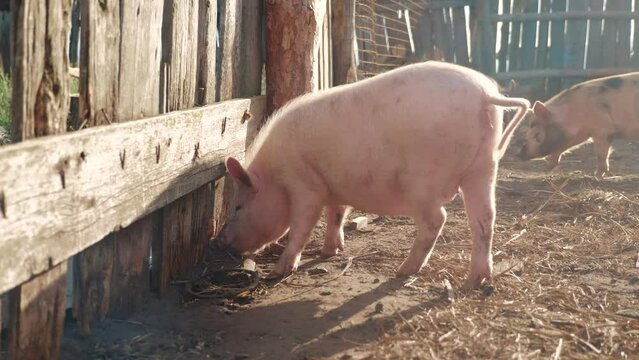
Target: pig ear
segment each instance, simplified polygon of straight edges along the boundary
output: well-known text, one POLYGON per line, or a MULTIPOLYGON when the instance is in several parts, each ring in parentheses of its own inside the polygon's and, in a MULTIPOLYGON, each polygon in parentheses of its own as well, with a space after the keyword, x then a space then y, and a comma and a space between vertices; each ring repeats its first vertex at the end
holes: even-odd
POLYGON ((551 113, 543 103, 539 101, 536 101, 533 106, 533 111, 537 119, 541 121, 549 121, 553 118, 551 113))
POLYGON ((243 184, 248 187, 252 187, 253 186, 249 175, 239 162, 239 161, 232 157, 229 157, 226 162, 226 167, 231 176, 235 179, 243 184))

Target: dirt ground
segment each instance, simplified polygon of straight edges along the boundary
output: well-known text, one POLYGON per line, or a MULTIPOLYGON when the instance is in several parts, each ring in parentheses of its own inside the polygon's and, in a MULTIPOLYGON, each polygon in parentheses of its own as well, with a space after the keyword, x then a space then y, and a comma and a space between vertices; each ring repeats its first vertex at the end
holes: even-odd
MULTIPOLYGON (((481 290, 469 292, 460 291, 469 264, 470 244, 463 204, 459 197, 447 207, 449 218, 428 265, 416 276, 409 279, 395 279, 395 270, 407 254, 416 233, 411 218, 376 218, 365 231, 347 230, 345 253, 323 262, 314 253, 321 245, 323 223, 318 226, 303 258, 303 267, 293 276, 274 287, 260 286, 248 304, 230 303, 220 306, 218 301, 192 299, 178 283, 165 299, 152 299, 142 311, 127 319, 109 319, 98 326, 93 337, 80 340, 74 322, 68 322, 63 347, 63 359, 418 359, 534 359, 639 358, 639 143, 619 144, 610 162, 617 176, 599 181, 591 176, 595 167, 591 144, 584 146, 566 157, 558 170, 546 174, 543 161, 518 162, 506 157, 501 164, 497 193, 498 212, 494 245, 495 279, 481 290)), ((258 268, 264 273, 274 264, 275 256, 258 258, 258 268)), ((230 265, 215 253, 207 261, 210 268, 230 265)))

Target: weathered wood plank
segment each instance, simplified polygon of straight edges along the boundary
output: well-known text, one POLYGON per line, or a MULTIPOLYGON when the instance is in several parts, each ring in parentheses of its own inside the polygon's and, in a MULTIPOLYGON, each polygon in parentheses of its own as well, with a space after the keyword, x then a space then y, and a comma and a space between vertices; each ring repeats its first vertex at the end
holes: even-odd
MULTIPOLYGON (((149 257, 152 241, 160 236, 159 231, 159 212, 154 212, 113 235, 115 239, 111 253, 113 257, 109 296, 109 304, 108 315, 118 317, 126 317, 139 308, 147 300, 150 293, 150 278, 149 257)), ((97 246, 108 240, 102 240, 97 246)))
POLYGON ((239 63, 240 49, 241 13, 241 1, 219 1, 220 22, 219 26, 220 30, 220 57, 218 69, 219 78, 217 94, 218 101, 222 101, 234 98, 237 93, 239 85, 239 63))
MULTIPOLYGON (((624 19, 622 20, 618 20, 618 43, 616 47, 614 56, 616 60, 616 66, 622 67, 626 67, 630 65, 630 51, 631 47, 630 41, 631 23, 631 19, 624 19)), ((632 0, 619 0, 622 11, 631 12, 632 8, 632 0)))
POLYGON ((198 56, 197 84, 196 103, 199 105, 211 104, 215 102, 216 96, 216 75, 217 29, 217 0, 200 0, 199 9, 198 36, 198 56))
MULTIPOLYGON (((35 137, 65 132, 69 104, 68 39, 70 27, 71 0, 53 0, 46 2, 34 0, 11 0, 11 8, 13 29, 12 36, 12 135, 15 142, 23 141, 35 137)), ((66 283, 67 265, 63 258, 56 266, 16 288, 17 283, 0 290, 0 294, 12 288, 9 294, 9 359, 46 359, 59 357, 66 304, 66 283)), ((6 217, 6 192, 0 191, 0 217, 6 217)), ((16 251, 0 251, 3 256, 0 267, 16 257, 16 251)), ((34 185, 33 177, 21 177, 20 182, 27 186, 34 185)), ((29 263, 15 263, 14 268, 27 267, 29 263)), ((0 242, 5 239, 0 232, 0 242)), ((0 274, 6 274, 3 268, 0 274)))
MULTIPOLYGON (((599 19, 635 19, 639 17, 639 13, 636 9, 634 12, 613 10, 611 11, 566 11, 562 1, 553 7, 559 9, 555 12, 550 13, 530 14, 520 13, 493 15, 490 19, 494 22, 501 21, 533 21, 548 20, 552 21, 563 20, 576 20, 599 19)), ((618 1, 611 0, 611 4, 618 1)))
POLYGON ((120 31, 120 2, 113 1, 101 3, 93 1, 80 1, 82 22, 81 29, 80 72, 79 92, 80 100, 80 121, 88 127, 105 124, 110 124, 118 121, 117 117, 118 99, 116 95, 118 90, 120 31))
POLYGON ((60 35, 69 34, 70 0, 58 0, 49 4, 44 2, 31 0, 12 0, 13 41, 12 91, 12 135, 14 143, 38 136, 62 133, 66 131, 66 119, 69 106, 68 65, 68 39, 60 35))
MULTIPOLYGON (((163 13, 163 0, 132 0, 121 3, 120 20, 121 35, 119 61, 119 77, 117 119, 121 122, 128 121, 158 114, 160 109, 160 60, 163 13)), ((112 266, 108 302, 108 314, 125 317, 138 308, 147 298, 150 293, 149 270, 149 255, 153 238, 161 220, 159 213, 155 212, 113 234, 113 243, 109 248, 112 253, 112 266)))
MULTIPOLYGON (((345 84, 356 80, 356 70, 354 48, 355 4, 355 0, 346 0, 333 3, 332 16, 331 31, 333 51, 333 84, 338 85, 345 84)), ((430 34, 416 37, 418 45, 422 39, 424 46, 416 48, 423 49, 428 46, 432 46, 430 42, 430 34)), ((419 28, 422 29, 431 24, 424 24, 423 17, 419 28)), ((427 50, 422 50, 423 55, 427 50)))
POLYGON ((234 61, 239 62, 238 88, 234 97, 248 97, 260 95, 261 88, 263 64, 262 47, 262 26, 263 2, 257 1, 247 1, 245 0, 241 2, 241 27, 239 48, 240 50, 240 57, 234 61))
MULTIPOLYGON (((511 23, 507 21, 503 21, 501 25, 501 30, 500 49, 497 55, 498 59, 498 72, 503 72, 507 71, 507 66, 509 42, 510 29, 511 23)), ((502 14, 509 14, 511 10, 510 7, 510 1, 503 2, 502 14)))
POLYGON ((466 66, 470 65, 469 64, 469 59, 467 38, 466 29, 466 19, 465 12, 463 7, 456 7, 452 9, 452 17, 454 29, 454 39, 455 57, 456 63, 466 66))
MULTIPOLYGON (((164 52, 163 57, 168 70, 165 93, 166 109, 170 111, 185 109, 193 107, 196 101, 198 53, 198 46, 197 42, 199 30, 198 22, 199 0, 165 0, 163 48, 164 52)), ((153 253, 157 255, 153 263, 153 276, 160 276, 158 292, 163 293, 166 289, 171 278, 185 276, 191 265, 191 234, 192 194, 188 194, 168 205, 162 212, 162 222, 163 226, 161 243, 153 249, 153 253)))
POLYGON ((616 74, 637 71, 637 68, 599 68, 595 69, 555 69, 533 70, 528 70, 500 73, 494 74, 494 78, 498 80, 521 79, 527 79, 542 78, 546 77, 551 78, 574 77, 601 77, 616 74))
POLYGON ((111 295, 111 281, 113 273, 115 239, 113 233, 100 241, 85 249, 74 258, 74 284, 73 311, 79 326, 79 332, 81 336, 88 336, 91 332, 91 324, 97 320, 99 321, 105 318, 109 310, 111 295))
MULTIPOLYGON (((572 20, 566 22, 566 44, 564 57, 566 62, 566 67, 574 69, 583 69, 584 67, 585 46, 587 31, 587 24, 586 20, 572 20)), ((568 11, 583 11, 587 9, 587 3, 584 1, 570 1, 568 4, 568 11)), ((569 87, 582 80, 578 78, 573 78, 562 81, 562 87, 565 88, 569 87)))
MULTIPOLYGON (((547 67, 548 61, 548 48, 549 26, 550 24, 548 20, 542 20, 539 24, 539 39, 538 50, 537 55, 535 61, 535 69, 543 69, 547 67)), ((551 0, 541 0, 541 4, 540 9, 541 13, 548 13, 551 8, 551 0)))
POLYGON ((143 120, 86 130, 76 133, 34 140, 24 143, 5 146, 0 151, 0 191, 3 201, 0 217, 0 253, 16 255, 0 261, 0 294, 59 263, 96 242, 114 230, 127 226, 137 219, 154 211, 224 174, 223 160, 230 155, 242 157, 246 144, 247 125, 252 127, 253 121, 241 124, 246 110, 259 120, 264 112, 264 99, 259 97, 252 99, 234 100, 211 106, 168 114, 143 120), (25 177, 33 181, 25 183, 25 177))
MULTIPOLYGON (((564 40, 565 20, 561 19, 556 19, 551 22, 551 36, 550 59, 550 68, 553 70, 559 70, 564 68, 564 61, 563 57, 564 51, 564 40)), ((553 95, 561 90, 561 80, 557 78, 548 80, 548 91, 549 95, 553 95)), ((551 8, 553 12, 566 12, 566 0, 554 0, 552 3, 551 8)))
POLYGON ((9 359, 23 360, 34 359, 55 359, 59 357, 64 324, 65 308, 66 310, 67 266, 66 261, 54 267, 45 273, 18 288, 11 291, 8 296, 10 317, 9 350, 9 359))
MULTIPOLYGON (((522 68, 526 70, 534 68, 536 51, 537 22, 535 21, 528 21, 523 23, 522 32, 522 55, 521 64, 522 68)), ((523 9, 524 13, 532 13, 537 14, 539 2, 536 0, 527 0, 523 9)))
MULTIPOLYGON (((510 42, 509 46, 508 55, 509 62, 508 71, 515 71, 521 69, 521 55, 520 38, 521 34, 522 22, 518 20, 512 22, 511 29, 510 42)), ((521 15, 523 11, 523 2, 514 2, 511 11, 513 15, 521 15)))
MULTIPOLYGON (((596 68, 602 66, 602 19, 590 19, 589 24, 588 47, 586 61, 586 68, 596 68)), ((604 0, 590 0, 590 11, 603 11, 604 0)))

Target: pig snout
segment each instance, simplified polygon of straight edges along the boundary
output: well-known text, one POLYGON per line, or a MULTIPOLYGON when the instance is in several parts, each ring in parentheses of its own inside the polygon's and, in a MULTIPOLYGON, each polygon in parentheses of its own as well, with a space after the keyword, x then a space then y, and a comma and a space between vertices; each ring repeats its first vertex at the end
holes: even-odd
POLYGON ((229 237, 227 234, 227 228, 226 224, 225 224, 220 231, 217 236, 213 237, 210 242, 212 246, 214 249, 223 250, 232 250, 230 244, 231 246, 231 242, 229 237))

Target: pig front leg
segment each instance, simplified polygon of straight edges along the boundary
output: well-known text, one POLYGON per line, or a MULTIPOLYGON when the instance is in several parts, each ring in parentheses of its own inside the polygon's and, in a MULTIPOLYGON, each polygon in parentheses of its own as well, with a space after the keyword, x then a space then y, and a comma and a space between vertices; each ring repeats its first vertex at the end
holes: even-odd
POLYGON ((490 280, 492 276, 493 263, 492 256, 492 247, 493 233, 495 218, 495 188, 496 164, 492 169, 482 170, 476 173, 467 176, 461 187, 462 189, 464 202, 472 238, 472 249, 469 275, 464 284, 464 289, 472 289, 479 288, 484 280, 490 280))
POLYGON ((329 206, 326 210, 326 217, 327 227, 325 235, 324 244, 321 253, 322 257, 331 257, 337 255, 339 251, 344 251, 344 234, 343 229, 344 221, 351 209, 345 206, 329 206))
POLYGON ((417 228, 417 237, 414 242, 408 257, 402 264, 398 270, 398 274, 404 276, 412 275, 420 271, 422 267, 426 264, 431 254, 437 238, 440 234, 446 220, 446 212, 444 208, 435 206, 422 212, 420 215, 415 217, 417 228))
POLYGON ((593 139, 594 145, 594 149, 597 159, 597 169, 594 176, 601 178, 607 175, 611 175, 609 169, 609 158, 611 143, 609 139, 605 137, 598 137, 593 139))
POLYGON ((284 277, 296 270, 301 258, 301 254, 310 237, 311 232, 319 220, 323 206, 317 204, 316 202, 307 200, 296 200, 293 198, 291 209, 291 215, 289 237, 288 242, 276 265, 267 276, 267 279, 275 279, 284 277))
POLYGON ((562 152, 557 152, 551 154, 546 157, 547 166, 546 169, 547 171, 551 171, 557 168, 562 156, 562 152))

